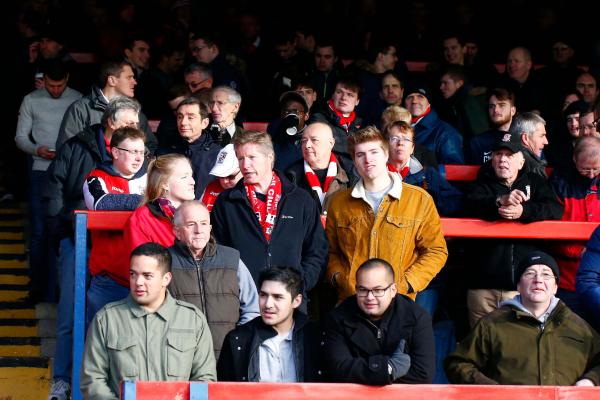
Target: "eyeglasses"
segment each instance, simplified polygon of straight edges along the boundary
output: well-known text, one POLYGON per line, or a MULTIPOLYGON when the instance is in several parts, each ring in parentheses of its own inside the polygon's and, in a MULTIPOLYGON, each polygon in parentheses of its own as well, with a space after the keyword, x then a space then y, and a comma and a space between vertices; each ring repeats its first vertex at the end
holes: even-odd
POLYGON ((533 279, 538 276, 540 276, 543 281, 549 281, 557 278, 553 274, 546 272, 539 273, 539 274, 535 271, 526 271, 522 276, 528 280, 533 279))
POLYGON ((149 155, 149 152, 146 150, 136 150, 126 149, 118 147, 115 147, 118 149, 126 152, 133 156, 144 156, 144 157, 149 155))
POLYGON ((385 293, 394 283, 391 283, 391 284, 384 288, 366 289, 368 288, 361 287, 357 287, 356 289, 356 293, 358 297, 366 297, 371 293, 372 293, 374 297, 382 297, 385 293))
POLYGON ((411 143, 413 140, 407 137, 399 136, 390 136, 388 140, 392 145, 396 145, 403 142, 411 143))

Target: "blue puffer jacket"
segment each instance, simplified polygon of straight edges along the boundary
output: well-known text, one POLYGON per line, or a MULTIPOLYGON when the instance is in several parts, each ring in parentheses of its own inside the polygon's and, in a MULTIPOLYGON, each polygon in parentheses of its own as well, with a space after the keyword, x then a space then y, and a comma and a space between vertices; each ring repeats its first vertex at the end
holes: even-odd
POLYGON ((416 142, 426 147, 435 152, 438 163, 443 164, 465 164, 462 146, 462 137, 458 131, 449 124, 440 119, 435 111, 433 109, 414 126, 416 142))
POLYGON ((600 226, 594 231, 587 244, 587 248, 583 255, 579 268, 576 275, 576 291, 580 297, 580 301, 586 310, 589 316, 588 321, 597 331, 600 331, 600 226))
POLYGON ((449 184, 446 179, 442 177, 436 169, 430 167, 424 168, 418 160, 412 155, 409 166, 409 172, 403 180, 405 183, 417 186, 426 190, 432 197, 440 215, 445 216, 451 216, 458 213, 462 208, 462 204, 463 194, 458 190, 449 184))

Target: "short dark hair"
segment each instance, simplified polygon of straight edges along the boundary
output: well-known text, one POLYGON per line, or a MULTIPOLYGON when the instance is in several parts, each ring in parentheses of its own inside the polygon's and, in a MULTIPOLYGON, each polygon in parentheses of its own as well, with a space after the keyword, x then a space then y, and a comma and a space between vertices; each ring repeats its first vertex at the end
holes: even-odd
POLYGON ((448 65, 444 70, 442 76, 444 75, 448 75, 453 81, 462 81, 465 83, 469 82, 468 81, 468 77, 464 67, 461 65, 448 65))
POLYGON ((337 81, 336 86, 340 86, 348 90, 356 92, 359 100, 362 94, 362 87, 361 83, 356 76, 352 75, 344 75, 337 81))
POLYGON ((370 258, 361 264, 356 271, 356 275, 357 277, 360 271, 366 270, 373 269, 377 267, 383 267, 390 276, 395 283, 395 273, 393 268, 391 264, 385 260, 380 258, 370 258))
POLYGON ((42 70, 44 73, 44 75, 53 81, 61 81, 69 76, 69 71, 66 65, 62 60, 54 59, 46 60, 42 63, 42 70))
POLYGON ((199 109, 199 113, 202 119, 210 118, 209 117, 209 110, 207 105, 199 100, 198 98, 192 96, 186 98, 179 103, 177 107, 177 112, 182 106, 189 105, 198 105, 199 109))
POLYGON ((123 59, 108 61, 104 63, 100 66, 99 75, 99 82, 101 90, 107 83, 109 76, 113 76, 117 77, 121 74, 124 67, 129 65, 133 71, 133 67, 130 62, 123 59))
POLYGON ((145 142, 146 136, 144 132, 136 128, 126 126, 118 129, 113 132, 110 142, 110 148, 117 147, 126 139, 131 139, 133 140, 140 139, 145 142))
POLYGON ((147 242, 138 246, 131 252, 130 256, 130 260, 134 257, 141 256, 145 256, 153 258, 157 261, 159 268, 162 272, 164 274, 171 271, 172 258, 167 248, 159 244, 151 242, 147 242))
POLYGON ((383 86, 383 79, 387 77, 388 76, 390 76, 399 81, 400 85, 400 86, 403 90, 405 86, 403 81, 399 75, 398 73, 393 70, 389 70, 384 72, 381 78, 381 86, 383 86))
POLYGON ((265 281, 275 281, 284 284, 286 290, 290 292, 292 299, 296 298, 299 294, 303 294, 304 290, 304 282, 300 273, 296 268, 281 266, 268 268, 260 272, 258 283, 258 289, 259 291, 265 281))

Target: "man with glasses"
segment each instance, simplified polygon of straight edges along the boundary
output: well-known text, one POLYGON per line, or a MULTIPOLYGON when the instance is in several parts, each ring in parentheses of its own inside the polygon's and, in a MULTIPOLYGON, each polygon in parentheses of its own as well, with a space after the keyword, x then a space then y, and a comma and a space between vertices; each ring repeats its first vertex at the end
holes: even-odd
POLYGON ((434 342, 431 318, 427 312, 408 298, 399 294, 394 269, 386 260, 372 257, 360 265, 356 271, 355 295, 348 298, 332 311, 325 320, 325 340, 324 355, 327 378, 335 382, 356 383, 374 385, 383 385, 395 383, 431 383, 435 372, 434 342))
MULTIPOLYGON (((100 164, 113 162, 109 145, 115 130, 124 127, 138 128, 140 107, 137 101, 128 97, 115 97, 108 103, 101 119, 102 123, 89 126, 67 141, 58 149, 55 157, 48 169, 48 182, 44 195, 44 200, 47 204, 47 223, 50 239, 60 243, 59 276, 60 297, 57 309, 57 340, 53 373, 54 384, 58 387, 69 387, 71 376, 74 275, 75 262, 74 255, 74 210, 85 209, 83 186, 88 174, 100 164)), ((58 394, 52 389, 53 396, 58 394)))
POLYGON ((213 72, 213 84, 216 86, 224 85, 240 92, 245 92, 246 87, 242 74, 233 66, 227 61, 225 53, 222 48, 219 38, 207 32, 203 32, 194 34, 190 42, 190 52, 197 62, 208 64, 213 72))
POLYGON ((196 63, 193 63, 186 67, 184 71, 184 80, 191 93, 196 93, 203 89, 211 89, 213 84, 213 74, 211 69, 209 65, 205 63, 200 62, 196 63))
POLYGON ((595 117, 594 107, 591 107, 579 115, 579 136, 593 136, 600 137, 600 133, 597 126, 598 121, 595 117))
POLYGON ((214 88, 210 97, 209 108, 212 126, 210 128, 212 136, 223 147, 230 143, 235 135, 240 133, 243 129, 235 124, 235 119, 240 109, 242 98, 239 92, 227 86, 219 86, 214 88))
POLYGON ((518 295, 512 299, 502 302, 499 309, 482 318, 472 331, 445 361, 446 372, 451 383, 464 384, 547 385, 595 386, 600 384, 600 336, 582 319, 570 310, 559 298, 555 297, 559 280, 559 269, 554 259, 546 253, 536 251, 528 254, 521 260, 515 272, 519 280, 517 285, 518 295))
MULTIPOLYGON (((110 152, 112 156, 112 162, 107 161, 91 172, 87 177, 83 187, 83 192, 86 205, 89 210, 134 211, 141 202, 147 179, 147 162, 145 161, 146 151, 144 144, 145 136, 143 132, 133 127, 122 127, 113 133, 110 143, 110 152)), ((92 276, 87 294, 87 300, 86 323, 90 323, 97 311, 110 302, 120 300, 128 295, 129 272, 126 265, 120 265, 114 261, 121 259, 123 231, 105 231, 93 230, 91 236, 93 245, 90 253, 89 264, 89 271, 92 276)))

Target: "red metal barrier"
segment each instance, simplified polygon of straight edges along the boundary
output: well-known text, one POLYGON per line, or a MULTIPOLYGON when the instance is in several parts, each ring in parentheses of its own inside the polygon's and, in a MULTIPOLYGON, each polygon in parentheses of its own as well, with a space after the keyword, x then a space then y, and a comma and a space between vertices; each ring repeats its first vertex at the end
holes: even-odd
MULTIPOLYGON (((360 400, 369 399, 386 400, 390 399, 415 400, 509 400, 533 399, 538 400, 598 400, 600 396, 600 388, 541 386, 492 386, 470 385, 403 385, 371 386, 352 384, 302 384, 248 383, 211 382, 207 384, 208 390, 195 395, 196 400, 256 400, 260 399, 295 400, 360 400)), ((126 400, 185 400, 190 399, 190 384, 186 382, 135 382, 135 395, 130 391, 121 399, 126 400)))
MULTIPOLYGON (((479 165, 440 165, 439 168, 440 173, 445 176, 448 181, 472 181, 476 180, 478 171, 479 171, 480 167, 479 165)), ((548 167, 546 170, 546 174, 549 176, 552 172, 552 168, 548 167)))
MULTIPOLYGON (((528 224, 506 221, 500 221, 490 222, 477 219, 463 218, 442 218, 442 230, 447 237, 492 238, 532 238, 566 240, 588 240, 598 223, 594 222, 548 221, 536 222, 528 224)), ((109 230, 119 230, 123 228, 131 212, 127 211, 77 211, 77 213, 88 213, 88 229, 109 230)))
POLYGON ((268 122, 243 122, 243 128, 246 130, 258 131, 262 132, 266 132, 268 124, 268 122))

